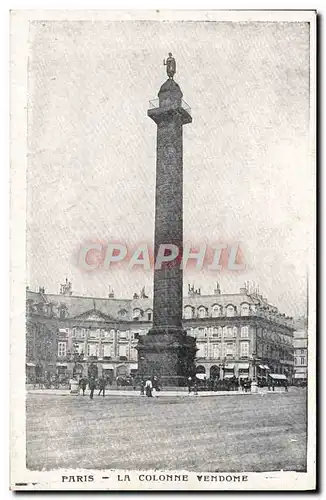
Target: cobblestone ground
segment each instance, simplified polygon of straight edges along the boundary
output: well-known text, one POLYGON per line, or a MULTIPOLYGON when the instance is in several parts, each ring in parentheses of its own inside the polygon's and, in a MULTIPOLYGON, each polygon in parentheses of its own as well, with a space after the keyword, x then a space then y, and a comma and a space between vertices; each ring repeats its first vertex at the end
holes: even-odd
POLYGON ((86 397, 31 394, 27 396, 27 468, 45 470, 60 468, 143 469, 175 469, 224 472, 293 470, 304 471, 306 466, 306 390, 291 388, 289 393, 223 397, 189 398, 168 397, 162 398, 130 398, 121 396, 95 397, 93 401, 86 397))

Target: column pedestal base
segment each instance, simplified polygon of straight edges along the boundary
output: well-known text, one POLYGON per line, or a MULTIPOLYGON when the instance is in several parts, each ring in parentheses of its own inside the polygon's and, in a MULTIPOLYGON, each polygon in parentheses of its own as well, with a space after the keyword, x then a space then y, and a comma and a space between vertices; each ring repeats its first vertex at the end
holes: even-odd
POLYGON ((145 336, 140 338, 137 346, 138 354, 138 374, 141 379, 145 380, 156 376, 162 386, 185 386, 187 383, 187 377, 195 375, 195 370, 196 343, 195 338, 186 335, 186 332, 182 330, 171 333, 155 333, 154 328, 145 336))

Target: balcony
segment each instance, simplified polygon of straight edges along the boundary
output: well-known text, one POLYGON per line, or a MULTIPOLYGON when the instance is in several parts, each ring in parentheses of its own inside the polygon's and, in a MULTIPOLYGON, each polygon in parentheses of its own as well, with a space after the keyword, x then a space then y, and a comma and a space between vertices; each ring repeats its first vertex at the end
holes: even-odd
MULTIPOLYGON (((149 110, 159 109, 160 107, 159 103, 159 99, 149 100, 149 110)), ((188 112, 188 113, 191 117, 191 108, 182 98, 181 100, 181 108, 188 112)), ((180 106, 179 104, 173 104, 175 105, 170 105, 166 107, 171 109, 175 108, 179 108, 180 106)), ((161 109, 164 109, 164 107, 161 107, 161 109)))

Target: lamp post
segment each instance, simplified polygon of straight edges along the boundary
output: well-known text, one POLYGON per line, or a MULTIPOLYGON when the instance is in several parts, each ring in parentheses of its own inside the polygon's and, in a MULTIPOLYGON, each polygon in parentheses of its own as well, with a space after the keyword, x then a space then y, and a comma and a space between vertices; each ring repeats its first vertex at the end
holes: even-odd
POLYGON ((141 371, 140 376, 142 382, 143 379, 143 362, 145 358, 142 356, 140 358, 141 364, 140 364, 142 368, 141 371))
POLYGON ((224 380, 224 376, 225 366, 226 358, 225 355, 222 361, 222 364, 221 362, 219 366, 220 368, 220 379, 223 380, 224 380))
POLYGON ((253 379, 251 387, 251 392, 255 393, 256 392, 258 391, 257 382, 257 376, 256 372, 257 372, 256 368, 256 364, 257 358, 256 351, 253 351, 252 356, 253 375, 253 379))

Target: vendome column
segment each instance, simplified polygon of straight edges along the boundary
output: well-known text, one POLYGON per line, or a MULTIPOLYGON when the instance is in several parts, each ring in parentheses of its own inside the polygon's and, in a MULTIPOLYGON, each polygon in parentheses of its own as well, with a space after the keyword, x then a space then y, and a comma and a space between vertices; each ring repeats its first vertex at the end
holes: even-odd
MULTIPOLYGON (((155 248, 154 253, 156 262, 159 249, 164 245, 175 245, 179 250, 181 257, 183 244, 183 125, 191 123, 192 119, 188 108, 182 100, 183 95, 179 86, 173 79, 176 67, 174 59, 170 53, 166 63, 169 78, 160 88, 157 106, 148 110, 148 116, 157 124, 157 154, 156 171, 155 248)), ((144 378, 151 377, 155 375, 159 377, 163 385, 183 385, 186 377, 194 374, 194 363, 196 351, 196 343, 194 338, 188 336, 182 326, 183 296, 183 272, 180 267, 181 259, 177 258, 170 262, 162 264, 161 269, 154 269, 154 292, 153 325, 148 334, 140 338, 138 345, 138 363, 140 376, 144 378)), ((168 249, 164 255, 170 254, 168 249)))

